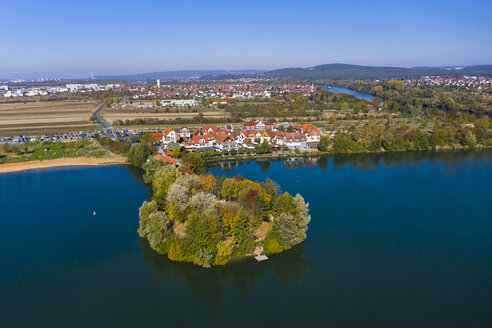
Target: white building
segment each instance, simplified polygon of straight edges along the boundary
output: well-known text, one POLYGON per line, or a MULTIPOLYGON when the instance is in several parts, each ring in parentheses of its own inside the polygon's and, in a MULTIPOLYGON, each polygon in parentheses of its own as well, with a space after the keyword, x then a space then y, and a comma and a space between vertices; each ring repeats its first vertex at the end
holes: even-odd
POLYGON ((199 102, 194 99, 172 99, 170 100, 162 100, 162 106, 172 106, 183 107, 188 106, 192 107, 194 106, 198 106, 199 102))

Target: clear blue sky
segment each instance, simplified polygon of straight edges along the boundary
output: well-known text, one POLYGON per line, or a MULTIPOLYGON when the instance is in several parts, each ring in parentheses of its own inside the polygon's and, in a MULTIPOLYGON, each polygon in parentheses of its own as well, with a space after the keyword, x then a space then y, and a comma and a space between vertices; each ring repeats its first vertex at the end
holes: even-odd
POLYGON ((423 0, 389 1, 311 0, 255 1, 211 1, 85 0, 76 1, 34 0, 3 1, 0 12, 0 78, 71 77, 88 77, 92 71, 97 75, 136 73, 169 70, 194 69, 270 69, 288 67, 304 67, 337 62, 369 65, 408 66, 424 66, 492 64, 492 0, 444 1, 423 0))

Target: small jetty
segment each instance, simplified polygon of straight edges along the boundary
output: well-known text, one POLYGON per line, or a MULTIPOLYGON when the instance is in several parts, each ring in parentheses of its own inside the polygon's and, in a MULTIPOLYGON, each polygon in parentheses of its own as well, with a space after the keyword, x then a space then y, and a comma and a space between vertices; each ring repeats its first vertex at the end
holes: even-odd
POLYGON ((260 255, 256 255, 254 258, 259 262, 263 261, 268 260, 268 257, 266 255, 262 254, 260 255))
POLYGON ((257 246, 255 249, 253 254, 255 259, 259 262, 263 261, 268 260, 268 257, 266 255, 262 254, 264 250, 262 246, 257 246))

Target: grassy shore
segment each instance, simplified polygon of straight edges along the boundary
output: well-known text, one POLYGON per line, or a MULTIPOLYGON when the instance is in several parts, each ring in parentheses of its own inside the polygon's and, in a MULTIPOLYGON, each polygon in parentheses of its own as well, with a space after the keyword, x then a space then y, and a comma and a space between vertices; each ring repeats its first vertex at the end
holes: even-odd
POLYGON ((64 142, 35 142, 25 143, 19 146, 14 146, 2 145, 0 152, 0 164, 34 161, 41 161, 65 158, 90 157, 91 158, 103 158, 109 155, 109 152, 95 141, 91 140, 76 140, 78 141, 64 142))
POLYGON ((20 146, 15 147, 4 145, 0 148, 0 173, 11 172, 49 167, 68 166, 124 164, 127 160, 126 156, 116 155, 104 148, 97 142, 93 140, 80 140, 68 142, 40 142, 26 143, 20 146))

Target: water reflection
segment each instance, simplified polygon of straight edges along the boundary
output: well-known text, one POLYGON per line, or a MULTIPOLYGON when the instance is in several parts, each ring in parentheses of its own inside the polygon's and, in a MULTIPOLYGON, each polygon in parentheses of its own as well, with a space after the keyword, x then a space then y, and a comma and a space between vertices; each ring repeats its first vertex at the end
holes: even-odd
POLYGON ((259 263, 250 258, 230 263, 225 266, 215 267, 208 269, 201 268, 188 263, 174 262, 169 260, 164 256, 158 254, 149 247, 147 241, 141 240, 140 245, 144 263, 153 269, 155 273, 155 279, 160 282, 177 281, 186 286, 191 292, 195 298, 202 301, 213 309, 218 310, 226 291, 235 286, 244 299, 250 290, 254 288, 256 280, 263 277, 270 270, 283 284, 300 284, 305 278, 308 265, 305 259, 305 248, 304 244, 299 245, 284 253, 271 256, 269 260, 259 263))
POLYGON ((270 160, 266 160, 262 159, 256 161, 256 164, 261 167, 261 168, 265 174, 268 173, 270 166, 271 161, 270 160))
MULTIPOLYGON (((481 150, 475 150, 439 151, 421 151, 403 152, 381 153, 345 154, 329 155, 317 157, 294 157, 275 159, 276 158, 256 160, 256 164, 267 174, 270 168, 271 162, 283 162, 286 169, 295 169, 301 167, 319 167, 323 170, 327 169, 331 162, 335 168, 342 168, 349 165, 355 168, 366 170, 376 169, 382 165, 387 168, 394 166, 399 166, 418 163, 424 161, 441 161, 447 163, 461 161, 464 159, 480 159, 492 158, 492 153, 489 149, 481 150)), ((238 160, 212 163, 208 167, 208 169, 218 168, 230 173, 235 167, 244 165, 245 161, 238 160)), ((247 165, 251 160, 246 160, 247 165)))

